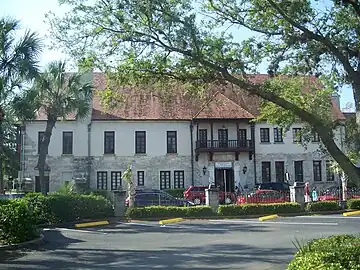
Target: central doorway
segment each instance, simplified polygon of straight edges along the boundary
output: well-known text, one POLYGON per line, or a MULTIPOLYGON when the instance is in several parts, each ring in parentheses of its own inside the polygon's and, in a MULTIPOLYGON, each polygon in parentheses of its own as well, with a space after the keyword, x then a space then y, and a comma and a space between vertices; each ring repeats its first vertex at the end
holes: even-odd
POLYGON ((222 169, 220 168, 215 168, 215 186, 220 187, 220 191, 233 192, 235 192, 234 173, 233 169, 231 168, 222 169))

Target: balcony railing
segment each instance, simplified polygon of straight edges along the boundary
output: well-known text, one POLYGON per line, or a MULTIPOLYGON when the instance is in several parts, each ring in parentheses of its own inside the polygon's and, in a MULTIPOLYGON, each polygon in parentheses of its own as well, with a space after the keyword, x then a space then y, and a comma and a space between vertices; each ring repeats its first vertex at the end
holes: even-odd
POLYGON ((199 151, 220 151, 224 150, 229 151, 249 151, 253 149, 253 142, 250 140, 211 140, 213 141, 210 140, 206 141, 197 141, 196 144, 196 149, 199 151))

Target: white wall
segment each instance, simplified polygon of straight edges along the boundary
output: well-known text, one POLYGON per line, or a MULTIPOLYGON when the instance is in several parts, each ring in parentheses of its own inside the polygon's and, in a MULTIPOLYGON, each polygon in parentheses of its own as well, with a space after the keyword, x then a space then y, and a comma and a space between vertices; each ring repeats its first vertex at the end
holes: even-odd
MULTIPOLYGON (((58 121, 54 127, 50 141, 48 155, 51 156, 62 156, 62 133, 65 131, 73 131, 73 156, 87 156, 88 147, 87 144, 87 121, 58 121)), ((46 123, 45 121, 35 121, 26 123, 26 139, 32 141, 24 143, 28 145, 31 143, 37 145, 34 148, 35 153, 32 154, 37 156, 38 142, 38 132, 45 131, 46 123)))
POLYGON ((106 121, 92 121, 91 138, 91 156, 100 156, 104 155, 104 131, 115 131, 115 156, 135 156, 135 131, 146 131, 146 154, 140 154, 138 155, 157 156, 163 156, 167 154, 167 131, 177 131, 177 155, 190 155, 190 121, 170 121, 166 122, 156 121, 106 121))
MULTIPOLYGON (((293 137, 292 128, 301 128, 303 124, 294 124, 288 132, 283 135, 283 143, 274 142, 274 128, 277 126, 264 123, 260 123, 255 125, 255 145, 256 153, 267 154, 273 153, 274 154, 280 153, 293 154, 309 152, 316 152, 319 148, 319 143, 313 142, 309 142, 306 149, 299 143, 293 142, 293 137), (270 143, 264 143, 260 142, 260 128, 269 128, 270 138, 270 143)), ((341 150, 341 136, 343 133, 343 127, 339 127, 335 132, 335 141, 341 150)))

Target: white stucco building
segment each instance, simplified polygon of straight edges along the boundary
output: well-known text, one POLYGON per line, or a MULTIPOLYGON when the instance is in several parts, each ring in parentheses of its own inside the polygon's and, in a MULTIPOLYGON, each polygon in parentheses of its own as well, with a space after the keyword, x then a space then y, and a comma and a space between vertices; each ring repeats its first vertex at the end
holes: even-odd
MULTIPOLYGON (((148 91, 127 90, 121 89, 126 98, 124 104, 116 109, 106 111, 101 105, 100 98, 96 96, 92 100, 93 108, 88 117, 80 121, 70 118, 57 122, 52 135, 47 158, 49 169, 49 191, 55 191, 68 180, 84 178, 88 180, 92 189, 117 189, 124 185, 121 179, 122 174, 130 163, 133 167, 135 181, 138 186, 161 189, 182 188, 192 185, 208 185, 210 181, 215 183, 228 190, 233 190, 236 185, 252 187, 255 183, 285 181, 285 172, 289 173, 290 181, 309 181, 320 186, 333 185, 336 178, 327 168, 326 158, 318 151, 319 140, 316 136, 306 149, 296 141, 298 137, 294 135, 301 128, 301 124, 294 125, 288 133, 283 135, 277 127, 266 124, 254 124, 250 121, 258 114, 260 100, 241 92, 236 95, 226 90, 218 90, 207 102, 187 98, 181 95, 163 98, 148 91)), ((39 115, 36 120, 25 123, 22 142, 22 176, 36 180, 38 173, 36 168, 38 156, 39 140, 46 124, 46 117, 39 115)), ((93 73, 91 79, 98 90, 105 89, 105 77, 99 73, 93 73)), ((344 119, 334 99, 333 106, 334 117, 344 119)), ((344 131, 340 127, 336 132, 340 148, 344 131)), ((36 181, 35 189, 39 189, 39 183, 36 181)))

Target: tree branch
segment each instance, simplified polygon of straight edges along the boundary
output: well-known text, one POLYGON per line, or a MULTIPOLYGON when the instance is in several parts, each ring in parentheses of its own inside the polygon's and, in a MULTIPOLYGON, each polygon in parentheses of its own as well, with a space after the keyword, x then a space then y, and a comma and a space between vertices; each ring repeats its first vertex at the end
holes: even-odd
POLYGON ((304 33, 310 38, 319 42, 325 45, 332 52, 343 65, 347 73, 353 78, 357 76, 356 72, 352 67, 348 60, 339 50, 328 38, 321 35, 315 33, 304 26, 298 23, 290 17, 272 0, 266 0, 279 14, 283 16, 284 19, 294 27, 300 30, 304 33))

